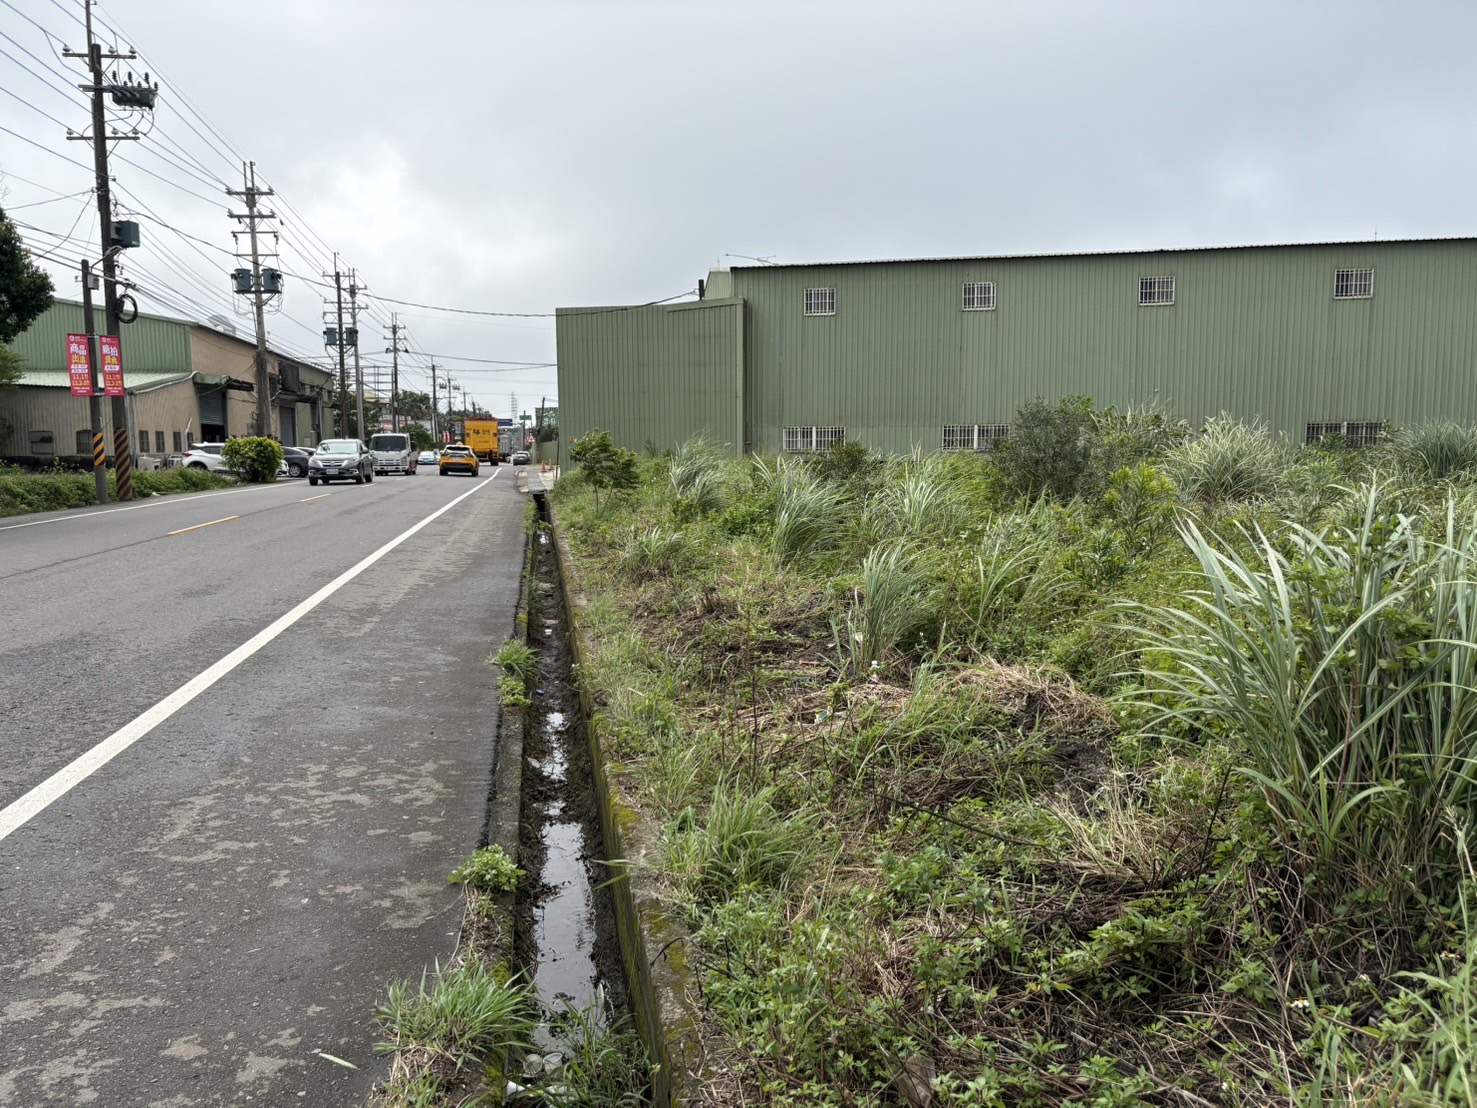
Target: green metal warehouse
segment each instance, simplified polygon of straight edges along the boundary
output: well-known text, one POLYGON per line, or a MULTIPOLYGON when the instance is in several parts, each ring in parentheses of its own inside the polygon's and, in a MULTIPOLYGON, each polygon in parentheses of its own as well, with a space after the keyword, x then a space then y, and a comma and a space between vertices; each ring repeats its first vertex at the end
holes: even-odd
POLYGON ((710 272, 697 301, 670 305, 559 309, 557 316, 561 437, 567 440, 599 427, 628 449, 671 447, 701 433, 740 452, 808 451, 851 440, 888 453, 924 449, 986 449, 1007 431, 1016 409, 1027 399, 1084 395, 1121 408, 1158 402, 1199 423, 1222 412, 1264 422, 1294 442, 1337 431, 1368 442, 1381 427, 1448 418, 1477 424, 1477 238, 1447 238, 1060 255, 1029 255, 731 267, 710 272))

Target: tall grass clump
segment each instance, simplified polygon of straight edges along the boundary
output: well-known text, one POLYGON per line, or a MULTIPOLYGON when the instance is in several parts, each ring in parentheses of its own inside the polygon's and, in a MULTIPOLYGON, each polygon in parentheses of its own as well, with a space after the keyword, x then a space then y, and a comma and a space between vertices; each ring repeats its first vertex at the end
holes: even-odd
POLYGON ((812 820, 804 815, 783 816, 774 806, 774 789, 766 788, 751 794, 730 781, 717 787, 705 812, 687 809, 669 827, 667 838, 668 865, 694 903, 722 902, 743 886, 779 889, 788 888, 816 857, 816 829, 812 820))
POLYGON ((379 1008, 376 1016, 389 1038, 375 1047, 381 1052, 403 1055, 416 1050, 451 1062, 458 1071, 473 1060, 494 1064, 505 1070, 511 1053, 526 1048, 538 1023, 538 1011, 526 987, 515 980, 501 981, 481 962, 470 962, 442 971, 438 966, 434 984, 429 986, 424 973, 417 989, 408 982, 392 983, 386 1003, 379 1008))
POLYGON ((892 468, 887 482, 868 504, 864 526, 868 534, 877 537, 888 535, 908 535, 918 537, 945 534, 956 530, 963 515, 961 499, 947 470, 949 459, 941 455, 928 455, 916 450, 909 459, 892 468))
POLYGON ((637 530, 627 540, 620 557, 621 569, 634 576, 665 575, 672 573, 686 560, 692 549, 692 540, 681 530, 654 527, 637 530))
POLYGON ((848 661, 853 677, 865 676, 869 670, 882 664, 890 654, 929 623, 934 607, 929 598, 927 571, 903 542, 895 542, 869 550, 861 566, 859 587, 853 593, 853 604, 845 617, 845 630, 837 629, 842 658, 848 661))
POLYGON ((1172 451, 1166 459, 1166 469, 1182 491, 1203 503, 1220 504, 1232 501, 1268 498, 1278 491, 1284 474, 1291 460, 1289 447, 1271 436, 1263 423, 1247 424, 1222 416, 1208 422, 1200 435, 1172 451))
POLYGON ((727 506, 728 496, 723 472, 725 460, 716 447, 701 435, 685 442, 676 449, 672 456, 668 473, 668 481, 674 504, 680 515, 685 518, 706 515, 721 511, 727 506))
POLYGON ((1451 421, 1434 421, 1397 431, 1389 441, 1388 452, 1403 472, 1412 479, 1426 481, 1439 481, 1477 474, 1477 427, 1464 426, 1451 421))
POLYGON ((822 481, 806 466, 782 456, 769 465, 761 465, 756 470, 757 478, 767 486, 774 503, 774 520, 770 535, 770 555, 777 564, 787 565, 809 553, 834 546, 848 516, 844 495, 835 485, 822 481))
POLYGON ((1364 515, 1357 526, 1319 532, 1289 521, 1274 539, 1259 527, 1242 531, 1229 543, 1185 522, 1181 532, 1198 565, 1200 585, 1179 607, 1140 607, 1142 641, 1157 662, 1142 673, 1144 690, 1132 697, 1155 708, 1160 720, 1239 743, 1242 772, 1260 788, 1284 842, 1333 895, 1371 894, 1396 910, 1417 900, 1446 903, 1460 878, 1449 826, 1470 827, 1477 812, 1473 739, 1477 734, 1477 520, 1456 515, 1456 500, 1448 498, 1444 528, 1427 537, 1412 518, 1387 512, 1380 487, 1366 486, 1364 515))

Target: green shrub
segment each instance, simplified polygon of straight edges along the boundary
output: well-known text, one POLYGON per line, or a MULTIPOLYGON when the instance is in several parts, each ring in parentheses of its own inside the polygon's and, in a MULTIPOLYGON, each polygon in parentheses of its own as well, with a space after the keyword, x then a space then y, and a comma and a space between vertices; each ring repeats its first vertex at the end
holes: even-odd
POLYGON ((815 826, 804 816, 783 817, 775 808, 770 787, 750 796, 733 783, 718 787, 704 814, 687 808, 667 831, 668 863, 693 900, 699 903, 721 901, 743 886, 784 889, 797 877, 815 855, 815 826))
POLYGON ((62 510, 96 503, 95 480, 91 474, 58 473, 53 474, 0 477, 0 517, 28 513, 62 510))
POLYGON ((1396 431, 1389 444, 1389 452, 1407 475, 1416 480, 1436 481, 1471 475, 1477 470, 1477 428, 1463 426, 1450 421, 1436 421, 1396 431))
POLYGON ((258 436, 232 439, 223 446, 221 454, 223 461, 244 480, 253 483, 263 483, 275 481, 284 457, 282 446, 271 438, 258 436))
POLYGON ((571 442, 568 454, 570 462, 577 467, 580 479, 595 490, 596 506, 598 510, 601 491, 618 491, 632 489, 639 485, 638 458, 633 452, 614 446, 609 432, 596 429, 571 442))
POLYGON ((492 658, 492 662, 502 668, 506 674, 524 682, 531 681, 537 672, 538 657, 535 651, 525 643, 515 639, 509 639, 492 658))
POLYGON ((1009 435, 994 451, 993 460, 1019 494, 1032 497, 1048 494, 1062 500, 1071 499, 1082 491, 1090 475, 1095 431, 1093 400, 1085 396, 1069 396, 1052 406, 1039 396, 1029 400, 1017 410, 1009 435))

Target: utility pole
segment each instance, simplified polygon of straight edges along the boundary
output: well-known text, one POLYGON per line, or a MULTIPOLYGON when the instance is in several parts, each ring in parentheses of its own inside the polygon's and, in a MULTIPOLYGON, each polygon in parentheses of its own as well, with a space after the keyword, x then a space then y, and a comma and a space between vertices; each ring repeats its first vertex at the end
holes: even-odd
POLYGON ((105 455, 105 439, 101 399, 104 391, 100 383, 101 362, 96 331, 92 293, 93 276, 90 263, 84 259, 81 264, 82 297, 85 331, 87 335, 88 355, 91 367, 92 391, 89 397, 89 416, 91 424, 96 499, 99 506, 109 501, 105 455))
MULTIPOLYGON (((136 131, 107 134, 103 96, 106 90, 117 105, 153 110, 158 86, 150 87, 147 72, 141 84, 135 83, 130 72, 125 82, 105 83, 103 61, 132 60, 138 56, 132 48, 125 54, 104 51, 93 35, 92 9, 94 0, 85 3, 86 54, 63 49, 64 57, 86 58, 92 82, 78 87, 92 95, 91 113, 96 195, 99 213, 106 334, 113 336, 120 335, 119 304, 108 161, 108 139, 137 140, 143 137, 136 131)), ((131 439, 126 396, 114 396, 111 402, 117 496, 120 501, 133 500, 131 439)), ((68 132, 68 139, 86 140, 88 136, 68 132)), ((102 430, 100 420, 93 429, 94 442, 102 430)), ((136 245, 136 241, 117 245, 136 245)))
POLYGON ((436 366, 433 361, 430 365, 431 384, 432 388, 431 429, 433 437, 444 443, 444 438, 440 435, 438 427, 439 419, 436 366))
MULTIPOLYGON (((391 405, 392 429, 398 432, 400 428, 398 406, 398 357, 400 353, 410 351, 401 347, 399 336, 401 329, 398 325, 397 314, 392 312, 391 335, 391 346, 388 352, 392 352, 391 405)), ((433 381, 433 396, 434 394, 434 379, 433 381)))
POLYGON ((335 287, 336 317, 336 327, 325 329, 325 345, 337 346, 339 373, 339 407, 338 424, 335 430, 338 437, 347 437, 347 407, 348 399, 343 310, 343 299, 342 274, 338 267, 337 253, 334 257, 335 268, 332 275, 335 287))
POLYGON ((361 290, 356 281, 356 272, 351 270, 349 290, 352 320, 350 334, 353 346, 356 384, 356 414, 358 438, 367 442, 364 408, 364 385, 360 359, 360 352, 358 338, 357 317, 358 313, 357 294, 361 290))
POLYGON ((244 198, 247 210, 245 215, 227 212, 231 218, 246 222, 249 234, 251 257, 250 286, 245 288, 249 275, 239 268, 235 275, 235 290, 237 294, 249 293, 253 296, 256 344, 255 365, 258 434, 270 437, 273 433, 264 312, 266 296, 279 294, 281 287, 281 273, 273 268, 263 271, 258 247, 258 221, 276 219, 272 211, 257 212, 258 197, 274 195, 272 189, 257 189, 254 171, 254 161, 243 167, 244 190, 225 189, 228 195, 244 198))
POLYGON ((453 392, 455 387, 455 384, 448 374, 446 379, 447 399, 447 432, 449 436, 454 430, 454 420, 452 410, 454 398, 453 392))

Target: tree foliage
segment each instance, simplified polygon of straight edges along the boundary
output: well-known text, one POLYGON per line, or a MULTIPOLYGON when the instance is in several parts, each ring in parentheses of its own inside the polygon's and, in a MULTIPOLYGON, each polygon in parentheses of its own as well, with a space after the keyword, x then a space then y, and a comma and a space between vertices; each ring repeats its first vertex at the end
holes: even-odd
MULTIPOLYGON (((15 226, 0 208, 0 344, 9 344, 52 304, 54 291, 50 276, 33 262, 15 226)), ((20 379, 21 359, 11 351, 0 350, 0 386, 13 384, 20 379)))

